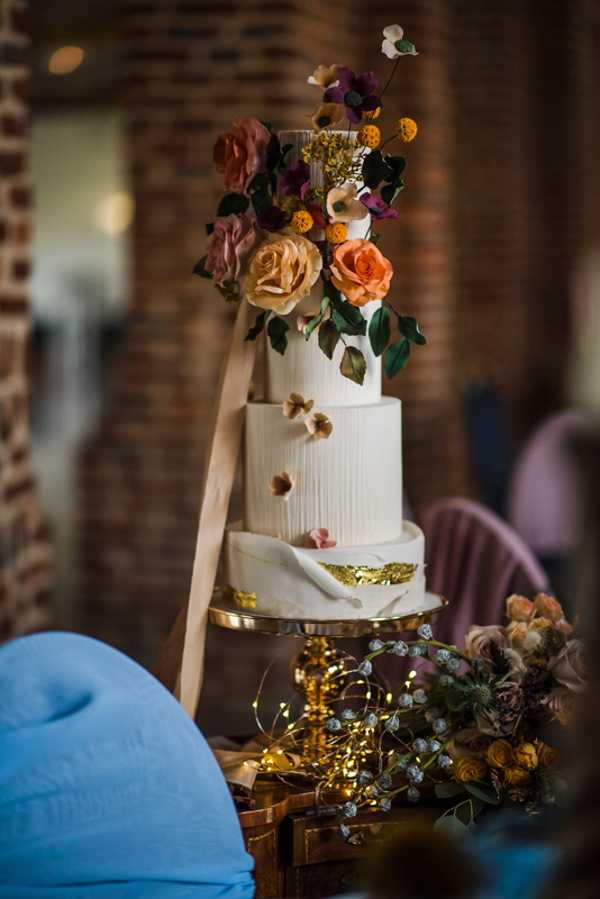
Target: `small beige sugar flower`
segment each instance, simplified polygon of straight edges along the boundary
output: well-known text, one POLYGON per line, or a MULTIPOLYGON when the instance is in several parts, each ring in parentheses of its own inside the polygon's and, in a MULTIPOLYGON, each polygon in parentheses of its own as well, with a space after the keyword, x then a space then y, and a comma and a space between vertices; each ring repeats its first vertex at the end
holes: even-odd
POLYGON ((294 481, 287 471, 273 477, 270 483, 270 490, 273 496, 281 497, 285 501, 289 500, 289 496, 295 485, 294 481))
POLYGON ((308 415, 314 404, 314 400, 305 400, 301 394, 297 393, 291 393, 287 400, 284 401, 282 405, 283 415, 290 419, 294 419, 301 414, 308 415))
POLYGON ((309 433, 313 439, 328 439, 333 430, 333 424, 326 414, 317 412, 308 417, 304 423, 309 433))

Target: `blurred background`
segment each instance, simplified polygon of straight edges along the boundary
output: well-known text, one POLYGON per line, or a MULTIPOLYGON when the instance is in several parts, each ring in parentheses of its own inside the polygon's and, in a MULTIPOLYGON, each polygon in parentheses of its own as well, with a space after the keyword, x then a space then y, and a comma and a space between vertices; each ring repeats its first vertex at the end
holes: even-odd
MULTIPOLYGON (((0 48, 0 635, 3 639, 47 625, 80 630, 107 640, 148 665, 188 594, 197 522, 202 458, 231 311, 209 285, 192 275, 220 189, 211 161, 214 138, 237 116, 252 114, 282 128, 302 127, 316 100, 306 76, 322 61, 388 73, 380 48, 381 28, 398 20, 421 53, 401 69, 387 97, 388 116, 413 116, 421 129, 410 151, 399 226, 386 231, 381 245, 396 267, 395 300, 405 313, 417 315, 430 344, 385 391, 403 398, 405 489, 416 520, 429 502, 446 495, 473 496, 502 516, 507 515, 515 461, 540 422, 597 391, 600 354, 589 338, 600 289, 600 115, 600 2, 594 0, 338 0, 221 0, 43 0, 1 0, 0 48)), ((290 649, 242 635, 212 633, 202 718, 209 729, 240 733, 251 728, 247 711, 268 655, 286 657, 290 649), (239 689, 242 664, 247 691, 239 689)))

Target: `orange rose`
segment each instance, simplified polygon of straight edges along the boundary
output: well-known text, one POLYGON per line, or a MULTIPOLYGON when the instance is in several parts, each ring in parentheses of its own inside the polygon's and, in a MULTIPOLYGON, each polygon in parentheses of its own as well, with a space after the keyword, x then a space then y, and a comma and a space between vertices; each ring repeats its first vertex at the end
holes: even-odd
POLYGON ((251 116, 238 119, 233 123, 229 132, 219 135, 214 148, 213 158, 218 172, 223 176, 225 188, 230 191, 243 192, 254 175, 264 167, 266 160, 267 148, 271 138, 270 131, 257 119, 251 116))
POLYGON ((361 238, 344 242, 335 249, 331 266, 331 281, 345 296, 352 305, 360 307, 371 301, 383 299, 388 293, 393 272, 393 267, 372 242, 361 238))
POLYGON ((539 615, 557 622, 564 618, 564 613, 561 604, 553 597, 543 593, 535 595, 534 602, 535 608, 539 615))
POLYGON ((534 605, 530 600, 523 596, 514 594, 506 599, 506 613, 508 618, 514 621, 528 622, 531 618, 534 612, 534 605))

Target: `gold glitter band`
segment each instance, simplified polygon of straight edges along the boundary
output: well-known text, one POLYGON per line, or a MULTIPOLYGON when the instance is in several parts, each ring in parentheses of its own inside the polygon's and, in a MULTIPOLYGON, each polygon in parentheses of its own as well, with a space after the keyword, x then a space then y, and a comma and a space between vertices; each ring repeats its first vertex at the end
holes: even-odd
POLYGON ((231 590, 231 594, 234 602, 238 608, 254 610, 257 606, 257 595, 253 592, 247 592, 235 590, 231 590))
POLYGON ((323 568, 339 582, 348 587, 371 585, 389 586, 408 582, 412 579, 418 567, 416 564, 392 562, 378 568, 366 566, 341 565, 318 563, 323 568))

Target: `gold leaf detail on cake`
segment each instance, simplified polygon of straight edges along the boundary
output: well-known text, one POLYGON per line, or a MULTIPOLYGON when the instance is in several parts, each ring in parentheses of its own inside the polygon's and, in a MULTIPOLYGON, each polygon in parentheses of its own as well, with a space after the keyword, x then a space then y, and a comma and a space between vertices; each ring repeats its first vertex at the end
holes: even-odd
POLYGON ((377 568, 365 566, 328 564, 320 562, 319 565, 339 582, 348 587, 353 587, 371 585, 389 586, 408 582, 412 579, 418 567, 416 564, 394 562, 388 563, 382 567, 377 568))
POLYGON ((246 592, 232 589, 231 593, 234 603, 238 608, 254 610, 257 606, 257 595, 253 592, 246 592))

